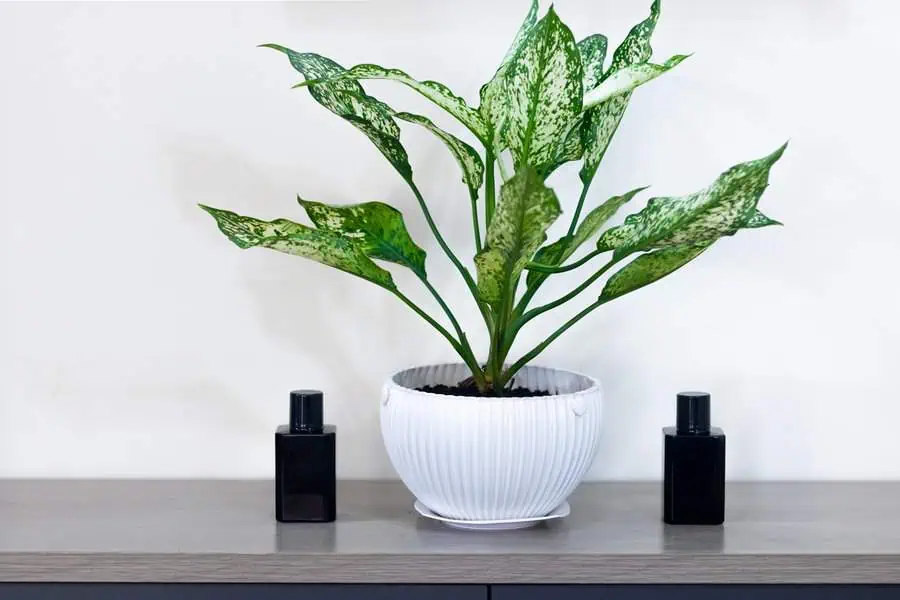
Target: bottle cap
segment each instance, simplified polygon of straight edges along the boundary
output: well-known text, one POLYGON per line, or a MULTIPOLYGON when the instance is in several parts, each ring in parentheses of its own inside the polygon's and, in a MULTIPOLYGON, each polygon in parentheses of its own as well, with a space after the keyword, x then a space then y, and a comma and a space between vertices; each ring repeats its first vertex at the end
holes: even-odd
POLYGON ((676 429, 677 433, 698 434, 709 433, 711 420, 710 394, 697 391, 690 391, 677 394, 677 412, 676 429))
POLYGON ((291 433, 322 431, 324 422, 323 413, 323 393, 318 390, 295 390, 290 392, 290 429, 291 433))

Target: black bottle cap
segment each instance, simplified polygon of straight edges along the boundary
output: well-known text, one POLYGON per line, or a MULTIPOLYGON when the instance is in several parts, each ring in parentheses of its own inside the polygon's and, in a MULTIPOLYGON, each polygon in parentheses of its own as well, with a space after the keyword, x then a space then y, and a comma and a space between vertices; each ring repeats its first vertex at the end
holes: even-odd
POLYGON ((289 424, 291 433, 321 431, 324 425, 323 408, 323 392, 316 390, 295 390, 290 392, 290 419, 289 424))
POLYGON ((677 433, 696 434, 709 433, 711 420, 710 394, 704 392, 690 391, 677 394, 677 412, 676 429, 677 433))

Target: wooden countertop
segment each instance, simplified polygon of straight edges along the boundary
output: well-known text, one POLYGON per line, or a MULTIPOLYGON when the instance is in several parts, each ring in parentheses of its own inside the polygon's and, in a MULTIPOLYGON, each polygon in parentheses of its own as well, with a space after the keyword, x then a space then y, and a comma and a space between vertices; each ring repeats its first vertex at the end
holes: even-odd
POLYGON ((272 481, 0 480, 0 581, 452 583, 900 583, 900 483, 729 483, 724 527, 663 526, 660 483, 583 484, 570 499, 571 516, 527 530, 504 532, 462 532, 420 518, 411 510, 412 497, 400 483, 349 481, 339 483, 339 521, 331 524, 278 524, 274 518, 272 481))

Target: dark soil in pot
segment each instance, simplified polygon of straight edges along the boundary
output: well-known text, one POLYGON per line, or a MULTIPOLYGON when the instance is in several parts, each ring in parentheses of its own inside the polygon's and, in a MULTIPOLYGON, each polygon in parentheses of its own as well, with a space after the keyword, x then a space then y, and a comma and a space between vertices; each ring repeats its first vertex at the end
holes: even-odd
POLYGON ((461 396, 508 397, 538 397, 552 395, 547 390, 534 390, 524 387, 517 387, 503 390, 502 394, 498 395, 492 392, 486 395, 481 394, 476 385, 473 383, 468 385, 464 384, 459 384, 454 386, 442 385, 432 385, 419 387, 415 389, 424 392, 446 395, 461 396))

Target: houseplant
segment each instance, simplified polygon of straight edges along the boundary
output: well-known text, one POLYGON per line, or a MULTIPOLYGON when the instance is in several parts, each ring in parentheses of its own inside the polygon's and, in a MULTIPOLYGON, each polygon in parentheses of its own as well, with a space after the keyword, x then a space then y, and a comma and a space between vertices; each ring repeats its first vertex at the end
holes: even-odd
POLYGON ((444 337, 463 362, 408 369, 389 379, 383 392, 382 429, 390 458, 404 482, 433 512, 459 519, 529 518, 545 514, 569 495, 589 467, 597 448, 601 397, 599 383, 587 376, 529 365, 544 348, 597 307, 663 278, 694 259, 719 239, 741 230, 779 224, 756 209, 772 167, 786 148, 728 169, 706 188, 683 197, 656 197, 617 226, 603 228, 614 214, 643 190, 636 188, 590 208, 587 192, 635 89, 679 65, 687 56, 676 55, 661 63, 652 63, 650 39, 660 14, 660 1, 654 0, 648 17, 633 27, 607 61, 607 39, 598 33, 577 41, 552 7, 539 19, 539 3, 535 0, 494 77, 480 89, 480 105, 474 108, 441 83, 417 80, 402 71, 365 63, 346 69, 328 58, 271 44, 265 46, 285 54, 315 101, 365 133, 408 185, 439 245, 470 290, 489 334, 490 345, 480 361, 454 314, 427 277, 424 250, 411 239, 399 211, 379 201, 339 206, 298 198, 313 226, 282 219, 266 221, 203 205, 224 234, 240 248, 263 247, 309 258, 361 277, 394 294, 444 337), (400 136, 399 122, 422 126, 438 136, 459 164, 470 201, 474 240, 474 275, 444 240, 415 181, 400 136), (398 111, 365 92, 361 80, 392 79, 418 92, 461 122, 482 151, 440 128, 425 116, 398 111), (507 359, 516 336, 528 322, 582 294, 605 274, 609 276, 598 296, 542 342, 513 361, 507 359), (580 160, 581 191, 564 235, 547 245, 547 230, 562 214, 559 199, 544 181, 559 165, 580 160), (407 297, 377 260, 408 267, 432 294, 445 315, 449 329, 407 297), (552 274, 576 269, 587 273, 582 285, 542 306, 530 305, 535 293, 552 274))

